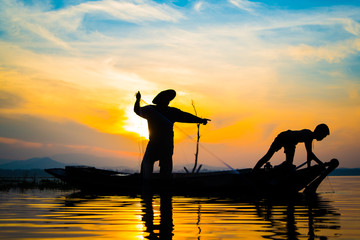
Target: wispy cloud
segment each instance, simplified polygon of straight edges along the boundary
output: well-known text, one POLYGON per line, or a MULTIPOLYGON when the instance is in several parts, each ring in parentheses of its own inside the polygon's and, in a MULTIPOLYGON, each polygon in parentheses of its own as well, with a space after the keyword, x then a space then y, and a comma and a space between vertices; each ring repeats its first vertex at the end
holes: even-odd
POLYGON ((194 9, 198 12, 200 12, 204 4, 204 2, 200 1, 196 3, 195 2, 194 9))
POLYGON ((176 22, 183 17, 181 13, 165 4, 158 4, 152 1, 144 0, 131 0, 125 1, 105 0, 101 0, 103 1, 86 2, 51 13, 54 17, 54 20, 63 19, 65 15, 74 18, 84 18, 84 15, 97 16, 104 19, 125 21, 135 23, 153 22, 155 21, 176 22))
POLYGON ((86 31, 83 24, 86 22, 85 18, 88 17, 95 19, 122 21, 140 24, 141 23, 160 21, 171 22, 176 22, 184 16, 174 9, 164 4, 158 4, 154 2, 145 0, 121 1, 107 0, 81 3, 77 5, 67 7, 62 9, 50 10, 48 6, 42 5, 26 6, 20 2, 5 0, 0 0, 2 7, 0 20, 2 29, 6 32, 19 40, 23 37, 30 38, 35 40, 37 36, 47 40, 60 47, 71 51, 72 49, 69 43, 75 36, 80 37, 82 32, 85 35, 86 31))
MULTIPOLYGON (((283 127, 306 127, 316 121, 328 120, 338 128, 354 128, 356 133, 360 131, 354 122, 343 122, 339 116, 359 112, 354 106, 360 95, 357 74, 349 75, 349 69, 357 69, 360 47, 359 6, 335 6, 298 9, 270 5, 269 0, 265 3, 242 0, 208 1, 194 1, 185 6, 177 6, 169 1, 129 0, 77 1, 71 5, 63 5, 55 9, 50 6, 47 1, 34 4, 24 3, 20 1, 0 0, 0 112, 1 116, 26 115, 49 119, 67 119, 103 132, 125 134, 122 130, 127 114, 131 114, 135 91, 141 90, 145 99, 150 100, 159 91, 166 88, 174 88, 184 93, 172 102, 191 111, 191 97, 198 103, 197 108, 214 120, 205 129, 211 129, 209 140, 217 143, 224 140, 229 148, 241 143, 244 149, 252 144, 261 145, 266 138, 283 127), (266 136, 260 129, 264 126, 276 126, 267 131, 266 136), (334 115, 334 104, 339 108, 334 115)), ((82 139, 71 145, 84 147, 89 135, 82 133, 82 139)), ((105 150, 114 139, 108 135, 102 138, 105 150)), ((3 137, 18 139, 13 133, 3 137)), ((47 131, 55 136, 62 134, 47 131)), ((35 138, 28 141, 37 142, 35 138)))
POLYGON ((346 30, 350 33, 356 36, 359 36, 360 34, 360 24, 352 19, 350 18, 341 18, 339 19, 335 19, 333 20, 338 21, 342 23, 343 23, 345 30, 346 30))
POLYGON ((315 62, 319 61, 324 60, 330 63, 334 63, 339 62, 345 58, 358 53, 360 50, 360 39, 353 40, 347 40, 342 42, 320 47, 316 47, 302 44, 303 45, 288 47, 288 54, 293 58, 300 61, 309 63, 310 62, 315 62))
POLYGON ((229 0, 229 2, 240 9, 248 12, 253 13, 255 10, 259 5, 259 3, 253 2, 246 0, 229 0))

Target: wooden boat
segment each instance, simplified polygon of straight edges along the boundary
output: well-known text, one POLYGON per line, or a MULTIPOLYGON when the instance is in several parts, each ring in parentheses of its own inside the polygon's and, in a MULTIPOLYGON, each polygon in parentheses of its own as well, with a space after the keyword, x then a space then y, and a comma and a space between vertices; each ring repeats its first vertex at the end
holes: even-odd
POLYGON ((303 191, 307 193, 315 193, 317 188, 326 176, 336 168, 339 164, 338 159, 333 159, 323 165, 316 165, 304 168, 286 167, 280 165, 273 168, 264 168, 254 173, 251 169, 241 169, 225 171, 190 173, 173 173, 171 180, 163 180, 159 174, 153 174, 151 181, 144 181, 139 173, 126 173, 108 170, 98 169, 93 167, 71 166, 61 168, 45 169, 46 172, 84 191, 108 191, 120 193, 124 193, 135 192, 140 193, 145 190, 151 189, 154 191, 167 191, 184 194, 193 193, 224 193, 257 195, 280 194, 288 194, 303 191))

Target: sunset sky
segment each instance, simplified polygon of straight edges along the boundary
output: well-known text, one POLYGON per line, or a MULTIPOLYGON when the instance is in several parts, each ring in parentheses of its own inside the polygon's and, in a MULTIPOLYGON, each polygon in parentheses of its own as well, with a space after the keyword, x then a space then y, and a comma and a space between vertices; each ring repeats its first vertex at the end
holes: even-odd
MULTIPOLYGON (((264 154, 277 134, 285 130, 314 129, 318 123, 327 123, 331 134, 321 142, 313 141, 314 152, 323 162, 338 157, 341 167, 360 167, 360 2, 356 0, 311 0, 299 1, 281 0, 267 1, 228 0, 194 1, 107 0, 99 1, 65 0, 28 1, 0 0, 0 158, 17 160, 48 156, 62 162, 104 166, 124 166, 138 168, 146 145, 146 121, 142 121, 132 110, 136 92, 140 90, 146 103, 150 103, 158 92, 169 88, 177 90, 177 96, 170 105, 194 114, 193 101, 198 115, 212 120, 207 126, 201 126, 200 164, 223 167, 222 160, 235 168, 253 167, 264 154)), ((192 164, 194 158, 196 139, 196 124, 177 123, 175 129, 176 140, 174 165, 192 164)), ((298 144, 295 165, 306 161, 303 144, 298 144)), ((275 154, 272 163, 277 164, 284 160, 283 150, 275 154)))

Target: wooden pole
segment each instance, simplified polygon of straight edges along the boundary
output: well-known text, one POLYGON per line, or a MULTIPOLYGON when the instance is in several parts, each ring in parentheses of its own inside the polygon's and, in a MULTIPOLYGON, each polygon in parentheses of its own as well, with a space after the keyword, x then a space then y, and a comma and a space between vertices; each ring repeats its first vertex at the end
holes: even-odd
MULTIPOLYGON (((196 171, 198 160, 199 147, 200 135, 200 123, 198 123, 197 126, 197 142, 196 146, 195 161, 194 166, 192 172, 193 174, 196 171)), ((197 116, 197 112, 193 101, 192 100, 192 105, 194 109, 195 113, 196 117, 197 116)))

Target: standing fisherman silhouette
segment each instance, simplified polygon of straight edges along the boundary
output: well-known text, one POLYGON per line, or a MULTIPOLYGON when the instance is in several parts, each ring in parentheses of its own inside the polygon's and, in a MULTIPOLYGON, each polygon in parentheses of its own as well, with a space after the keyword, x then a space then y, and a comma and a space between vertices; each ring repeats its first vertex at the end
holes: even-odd
POLYGON ((286 157, 284 164, 291 167, 293 162, 296 146, 300 142, 304 142, 307 153, 307 164, 310 168, 311 159, 315 161, 319 164, 323 164, 315 155, 312 150, 312 143, 315 138, 318 142, 319 141, 323 140, 326 136, 330 134, 329 127, 325 124, 319 124, 314 131, 307 129, 297 131, 289 130, 282 132, 277 136, 271 145, 268 151, 257 163, 253 169, 254 172, 260 169, 262 165, 269 161, 275 152, 279 151, 283 146, 286 157))
POLYGON ((153 100, 153 105, 148 105, 140 108, 141 93, 137 92, 136 97, 136 101, 134 105, 134 112, 141 117, 147 119, 149 131, 149 141, 141 165, 141 172, 143 179, 150 179, 153 171, 154 163, 159 160, 160 172, 161 177, 170 180, 173 166, 173 162, 172 158, 174 145, 173 140, 174 136, 173 127, 175 122, 194 123, 200 123, 206 125, 209 119, 201 118, 173 107, 168 106, 171 100, 175 98, 176 94, 175 90, 170 89, 160 92, 153 100))

